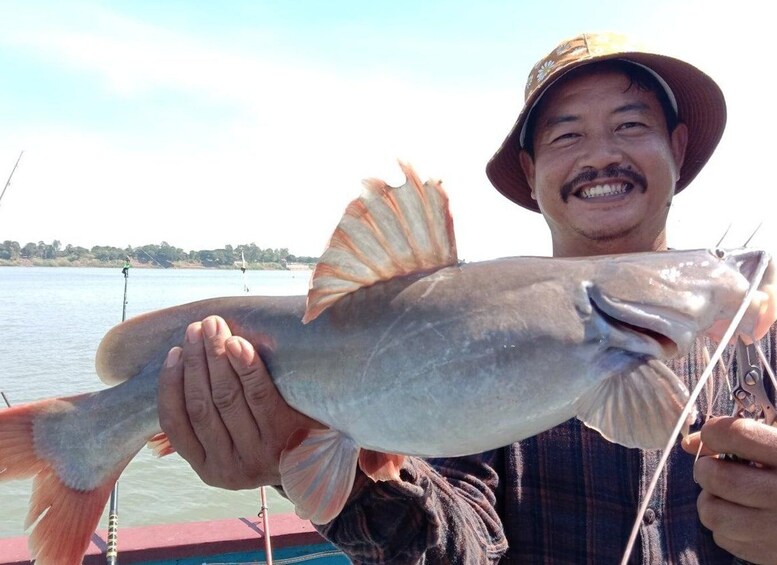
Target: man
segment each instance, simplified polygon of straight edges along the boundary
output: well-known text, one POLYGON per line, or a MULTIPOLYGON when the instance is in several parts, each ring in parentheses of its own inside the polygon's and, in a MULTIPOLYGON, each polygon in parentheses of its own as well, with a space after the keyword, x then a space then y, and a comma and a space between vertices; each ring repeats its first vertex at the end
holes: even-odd
MULTIPOLYGON (((686 62, 633 49, 624 38, 610 35, 583 35, 563 43, 532 69, 526 91, 526 103, 507 139, 488 165, 487 174, 498 190, 520 205, 543 214, 551 231, 554 256, 568 257, 667 249, 666 220, 673 195, 687 186, 713 153, 725 126, 725 103, 718 86, 708 77, 686 62)), ((619 561, 635 514, 658 460, 658 453, 624 448, 608 442, 575 419, 542 434, 507 447, 471 457, 426 461, 409 457, 401 470, 401 481, 374 483, 359 474, 344 512, 320 530, 357 562, 430 563, 610 563, 619 561)), ((288 437, 297 428, 318 425, 287 406, 276 391, 253 347, 241 338, 232 338, 222 319, 210 318, 189 327, 183 349, 173 349, 160 377, 160 422, 178 450, 207 483, 234 489, 279 484, 278 459, 288 437)), ((722 418, 706 423, 701 431, 707 452, 730 453, 759 464, 750 466, 705 456, 696 463, 676 445, 643 521, 633 558, 642 563, 730 563, 733 555, 756 563, 777 563, 777 496, 777 429, 740 419, 722 418)), ((688 356, 669 365, 689 383, 701 374, 703 359, 698 345, 688 356)), ((773 366, 776 347, 774 327, 762 345, 773 366)), ((716 414, 731 413, 731 402, 721 397, 713 408, 716 414)), ((698 434, 685 441, 688 451, 696 452, 698 434)))

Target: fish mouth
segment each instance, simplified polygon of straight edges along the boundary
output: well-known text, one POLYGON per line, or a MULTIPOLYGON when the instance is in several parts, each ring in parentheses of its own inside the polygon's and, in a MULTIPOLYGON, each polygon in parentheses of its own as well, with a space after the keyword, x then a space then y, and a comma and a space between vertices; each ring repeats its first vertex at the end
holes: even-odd
MULTIPOLYGON (((717 249, 712 253, 738 271, 746 280, 750 286, 760 274, 758 288, 752 296, 749 306, 740 323, 737 334, 747 343, 762 338, 777 320, 777 268, 773 259, 769 254, 761 250, 744 248, 733 250, 723 250, 717 249)), ((726 323, 718 323, 712 329, 713 337, 717 340, 721 340, 728 326, 726 323)))
POLYGON ((647 306, 643 304, 615 300, 600 293, 594 286, 588 288, 589 299, 593 309, 610 328, 608 339, 611 346, 627 350, 659 359, 668 359, 677 356, 679 352, 689 345, 692 338, 691 326, 682 316, 678 318, 676 311, 658 306, 647 306))

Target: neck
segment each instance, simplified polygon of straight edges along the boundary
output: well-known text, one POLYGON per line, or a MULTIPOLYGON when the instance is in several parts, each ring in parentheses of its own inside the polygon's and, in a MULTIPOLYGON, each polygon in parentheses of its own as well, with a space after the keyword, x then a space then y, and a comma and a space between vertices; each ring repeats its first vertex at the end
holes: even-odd
POLYGON ((666 233, 663 231, 652 238, 631 238, 627 237, 610 239, 583 239, 571 241, 562 241, 553 237, 553 257, 579 257, 603 255, 658 251, 667 251, 666 233))

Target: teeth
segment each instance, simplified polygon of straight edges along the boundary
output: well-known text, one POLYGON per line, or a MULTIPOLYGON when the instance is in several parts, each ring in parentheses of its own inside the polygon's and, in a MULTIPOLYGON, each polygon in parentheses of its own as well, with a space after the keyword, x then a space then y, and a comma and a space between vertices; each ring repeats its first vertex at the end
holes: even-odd
POLYGON ((617 184, 611 184, 597 185, 585 188, 577 195, 582 198, 591 198, 625 193, 627 188, 627 183, 619 183, 617 184))

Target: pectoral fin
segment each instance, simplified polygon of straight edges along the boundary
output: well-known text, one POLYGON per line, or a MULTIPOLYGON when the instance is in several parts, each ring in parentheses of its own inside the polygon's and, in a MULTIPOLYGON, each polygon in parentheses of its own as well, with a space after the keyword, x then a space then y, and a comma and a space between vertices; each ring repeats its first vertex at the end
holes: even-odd
POLYGON ((352 491, 360 449, 353 440, 336 431, 328 430, 301 430, 292 435, 286 448, 281 455, 280 468, 284 492, 294 504, 297 515, 314 523, 321 524, 329 522, 339 514, 352 491))
MULTIPOLYGON (((605 380, 577 401, 577 417, 590 427, 598 431, 607 439, 625 446, 646 449, 659 449, 665 446, 689 397, 688 389, 672 371, 659 361, 652 359, 626 374, 615 375, 605 380)), ((688 417, 682 434, 686 434, 695 417, 695 412, 688 417)))

